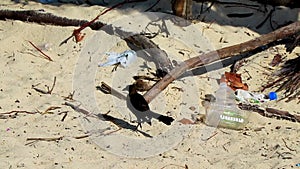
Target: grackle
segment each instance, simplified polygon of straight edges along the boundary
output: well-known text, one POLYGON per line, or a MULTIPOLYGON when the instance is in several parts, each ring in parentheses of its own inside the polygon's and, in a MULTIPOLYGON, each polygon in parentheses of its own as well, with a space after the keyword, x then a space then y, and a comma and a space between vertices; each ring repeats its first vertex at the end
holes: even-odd
POLYGON ((127 105, 128 107, 131 111, 137 118, 137 122, 138 122, 137 128, 140 126, 142 129, 141 123, 147 122, 150 126, 151 124, 151 119, 154 118, 163 123, 167 125, 171 125, 171 123, 175 120, 171 117, 162 115, 154 112, 150 110, 149 106, 147 102, 142 95, 137 92, 137 89, 135 85, 130 85, 129 88, 129 97, 127 100, 127 105))

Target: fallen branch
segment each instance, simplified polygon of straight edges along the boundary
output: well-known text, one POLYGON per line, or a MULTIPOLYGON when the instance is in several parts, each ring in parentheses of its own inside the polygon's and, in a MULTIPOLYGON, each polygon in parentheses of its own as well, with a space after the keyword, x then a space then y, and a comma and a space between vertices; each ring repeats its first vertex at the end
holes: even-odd
POLYGON ((287 111, 278 110, 273 108, 266 108, 266 112, 270 114, 275 117, 277 116, 281 118, 282 119, 284 119, 296 122, 300 122, 300 116, 298 115, 293 115, 291 114, 287 111))
MULTIPOLYGON (((56 16, 50 13, 46 13, 38 10, 24 10, 20 11, 6 10, 0 10, 0 20, 8 20, 6 19, 18 20, 26 22, 32 22, 42 24, 49 24, 59 26, 79 26, 89 22, 90 21, 85 20, 71 19, 64 17, 56 16)), ((89 27, 94 30, 98 30, 105 25, 101 22, 95 22, 91 24, 90 23, 89 27)))
POLYGON ((149 103, 163 90, 174 80, 176 79, 185 72, 190 69, 208 64, 218 60, 242 54, 248 52, 253 51, 253 50, 266 45, 272 42, 283 39, 296 33, 300 31, 300 21, 298 21, 289 25, 276 30, 270 33, 261 36, 252 40, 239 44, 227 47, 214 51, 191 58, 178 65, 165 76, 150 89, 144 96, 147 102, 149 103))
POLYGON ((269 108, 263 109, 258 106, 259 105, 242 104, 241 103, 238 105, 240 109, 250 111, 256 112, 261 115, 265 117, 272 118, 282 119, 287 120, 294 122, 300 122, 300 116, 295 114, 296 115, 291 114, 287 111, 278 110, 273 108, 269 108))

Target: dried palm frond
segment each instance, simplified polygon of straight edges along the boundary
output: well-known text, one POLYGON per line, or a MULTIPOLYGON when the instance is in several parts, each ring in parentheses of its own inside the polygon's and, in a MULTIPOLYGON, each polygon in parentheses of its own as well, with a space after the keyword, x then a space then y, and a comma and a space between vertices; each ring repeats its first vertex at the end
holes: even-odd
POLYGON ((277 71, 273 74, 275 78, 269 81, 268 84, 263 87, 262 91, 266 89, 267 88, 277 88, 275 92, 284 91, 285 98, 288 98, 287 102, 288 102, 298 97, 300 97, 300 56, 296 57, 298 58, 291 59, 285 62, 281 69, 277 71))

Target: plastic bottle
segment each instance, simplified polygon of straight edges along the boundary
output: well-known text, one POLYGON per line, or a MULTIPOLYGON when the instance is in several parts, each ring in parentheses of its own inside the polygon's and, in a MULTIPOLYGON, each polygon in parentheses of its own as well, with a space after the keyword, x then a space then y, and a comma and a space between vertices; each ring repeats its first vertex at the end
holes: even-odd
POLYGON ((210 126, 227 128, 239 130, 237 129, 243 129, 246 124, 247 124, 248 120, 248 113, 239 109, 238 108, 235 101, 235 95, 233 90, 229 87, 227 85, 225 82, 221 82, 223 83, 220 83, 220 87, 216 92, 216 101, 212 103, 206 113, 206 118, 205 123, 210 126))

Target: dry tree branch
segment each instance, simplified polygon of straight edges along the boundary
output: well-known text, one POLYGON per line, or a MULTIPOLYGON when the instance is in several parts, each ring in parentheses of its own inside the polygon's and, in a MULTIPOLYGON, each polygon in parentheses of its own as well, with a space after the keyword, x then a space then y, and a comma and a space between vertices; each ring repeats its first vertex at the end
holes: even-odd
POLYGON ((268 44, 275 41, 283 39, 296 33, 300 31, 300 20, 289 25, 276 30, 270 33, 261 36, 252 40, 239 44, 227 47, 214 51, 191 58, 185 61, 177 66, 172 70, 151 88, 144 96, 147 102, 149 103, 163 90, 174 80, 176 79, 185 72, 190 69, 208 64, 218 60, 223 59, 241 54, 252 51, 260 47, 268 44))

